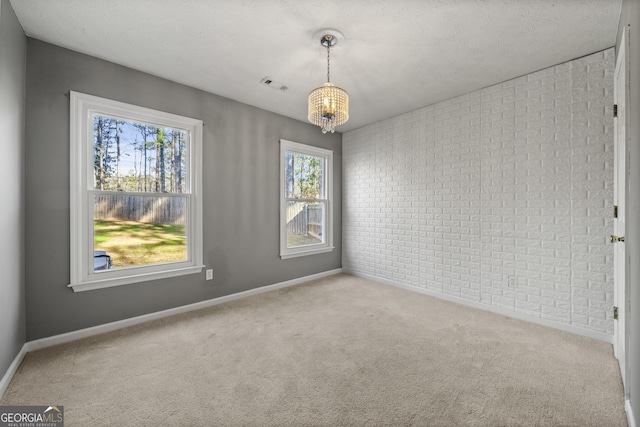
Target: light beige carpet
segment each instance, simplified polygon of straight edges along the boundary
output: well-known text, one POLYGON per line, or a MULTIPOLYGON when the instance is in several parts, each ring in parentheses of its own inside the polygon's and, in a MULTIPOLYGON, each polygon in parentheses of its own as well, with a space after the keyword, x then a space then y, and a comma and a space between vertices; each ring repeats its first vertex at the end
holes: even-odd
POLYGON ((284 289, 66 344, 29 353, 1 400, 0 404, 64 405, 67 426, 406 426, 516 426, 626 426, 620 374, 609 344, 462 306, 347 275, 338 275, 300 286, 284 289))

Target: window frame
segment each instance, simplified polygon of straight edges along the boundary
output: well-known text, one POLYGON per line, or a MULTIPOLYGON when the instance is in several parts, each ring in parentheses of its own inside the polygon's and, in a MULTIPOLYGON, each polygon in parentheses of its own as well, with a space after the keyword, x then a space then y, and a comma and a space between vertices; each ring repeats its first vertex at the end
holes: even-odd
MULTIPOLYGON (((197 273, 203 270, 202 213, 202 120, 177 115, 82 93, 70 91, 70 282, 69 286, 75 292, 106 288, 197 273), (105 270, 97 272, 93 270, 93 194, 94 190, 93 185, 93 117, 96 113, 115 118, 182 130, 189 134, 187 153, 187 189, 179 196, 186 196, 188 209, 186 232, 187 244, 187 260, 181 261, 105 270)), ((167 193, 138 193, 124 191, 117 194, 131 194, 145 196, 165 196, 167 193)), ((113 193, 105 190, 105 194, 113 193)))
POLYGON ((333 151, 309 145, 291 141, 282 138, 280 141, 280 255, 281 259, 286 259, 329 252, 333 251, 333 231, 332 227, 333 211, 333 151), (287 204, 288 200, 286 196, 286 152, 291 152, 324 158, 323 188, 325 193, 323 199, 298 199, 301 200, 312 200, 323 201, 325 204, 325 210, 323 214, 325 240, 324 243, 307 245, 289 248, 287 245, 287 229, 286 218, 287 204))

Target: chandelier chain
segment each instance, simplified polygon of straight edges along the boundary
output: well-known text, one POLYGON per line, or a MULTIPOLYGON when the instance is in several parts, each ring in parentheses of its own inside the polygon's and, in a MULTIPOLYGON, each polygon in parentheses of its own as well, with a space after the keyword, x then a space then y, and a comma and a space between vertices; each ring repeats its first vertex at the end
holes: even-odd
POLYGON ((327 82, 330 82, 330 45, 327 45, 327 82))

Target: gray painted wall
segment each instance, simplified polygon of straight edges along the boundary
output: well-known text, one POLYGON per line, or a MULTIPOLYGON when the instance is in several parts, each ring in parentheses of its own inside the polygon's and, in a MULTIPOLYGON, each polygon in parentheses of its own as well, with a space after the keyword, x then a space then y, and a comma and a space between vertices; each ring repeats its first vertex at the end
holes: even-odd
POLYGON ((0 233, 3 243, 0 247, 0 378, 3 376, 25 341, 24 252, 24 129, 26 37, 8 0, 0 0, 0 135, 0 154, 0 182, 4 182, 3 191, 3 207, 0 211, 0 233))
POLYGON ((640 421, 640 327, 640 282, 640 191, 640 127, 640 67, 640 46, 638 42, 640 38, 640 5, 638 0, 624 0, 618 32, 617 47, 619 49, 623 28, 630 25, 630 50, 628 54, 630 61, 630 102, 627 106, 630 115, 630 119, 627 125, 630 132, 630 142, 627 147, 628 166, 628 197, 627 201, 625 245, 629 262, 627 268, 627 277, 630 283, 630 316, 628 320, 627 327, 630 333, 629 354, 630 380, 627 386, 631 405, 635 418, 636 426, 640 421))
MULTIPOLYGON (((213 298, 338 268, 341 264, 341 134, 323 135, 317 127, 244 104, 36 40, 27 38, 26 157, 26 277, 27 341, 213 298), (204 273, 176 278, 78 293, 67 288, 69 280, 69 90, 81 92, 204 120, 204 261, 207 266, 214 269, 214 281, 205 281, 204 273), (334 150, 334 252, 286 260, 279 258, 279 142, 281 138, 334 150)), ((256 82, 246 82, 255 85, 255 90, 262 90, 256 82)))

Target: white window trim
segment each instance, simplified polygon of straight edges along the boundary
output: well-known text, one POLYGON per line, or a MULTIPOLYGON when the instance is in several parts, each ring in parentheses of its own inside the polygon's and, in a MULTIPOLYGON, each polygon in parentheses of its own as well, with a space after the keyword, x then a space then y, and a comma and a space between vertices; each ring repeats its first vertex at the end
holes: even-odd
POLYGON ((332 208, 333 200, 333 151, 287 140, 281 138, 280 143, 280 255, 281 259, 285 259, 316 254, 330 252, 334 250, 333 241, 333 231, 332 226, 333 212, 332 208), (310 245, 293 248, 287 248, 286 203, 286 166, 285 155, 287 151, 291 151, 325 158, 324 186, 326 193, 326 211, 324 215, 325 223, 325 242, 317 245, 310 245))
MULTIPOLYGON (((70 259, 70 287, 76 292, 105 288, 202 272, 203 267, 202 216, 202 121, 94 96, 71 91, 70 96, 70 259), (189 214, 187 225, 187 260, 183 261, 94 272, 92 268, 93 262, 93 226, 92 203, 89 203, 89 191, 93 184, 92 153, 90 141, 93 140, 93 122, 92 117, 95 113, 184 130, 190 133, 188 192, 183 195, 188 198, 189 214)), ((150 197, 156 193, 144 193, 150 197)))

